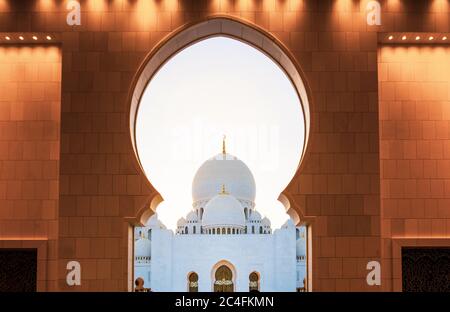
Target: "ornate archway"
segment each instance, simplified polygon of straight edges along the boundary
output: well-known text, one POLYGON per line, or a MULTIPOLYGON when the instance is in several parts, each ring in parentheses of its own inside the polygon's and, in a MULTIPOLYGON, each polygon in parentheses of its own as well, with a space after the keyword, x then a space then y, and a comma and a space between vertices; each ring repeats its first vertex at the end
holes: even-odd
POLYGON ((199 278, 197 273, 193 272, 191 272, 188 276, 188 291, 191 292, 198 292, 198 282, 199 278))
POLYGON ((249 292, 259 292, 260 290, 259 279, 260 281, 259 274, 255 271, 249 274, 249 292))
MULTIPOLYGON (((129 120, 130 138, 135 154, 135 164, 144 172, 136 147, 136 117, 142 96, 148 84, 161 67, 170 59, 180 51, 196 43, 209 38, 223 36, 241 41, 259 50, 272 59, 286 74, 296 91, 300 100, 304 118, 305 136, 299 164, 295 177, 306 154, 306 150, 309 146, 308 142, 309 138, 311 119, 309 105, 311 93, 298 62, 287 47, 269 32, 247 21, 235 17, 220 15, 216 15, 195 23, 187 24, 174 31, 158 43, 147 56, 141 65, 133 80, 127 100, 130 104, 129 111, 129 120)), ((153 213, 158 205, 163 199, 153 187, 147 178, 148 186, 156 191, 150 195, 145 205, 140 208, 132 218, 127 218, 129 223, 133 225, 143 225, 153 213)), ((288 214, 298 223, 301 218, 303 222, 311 222, 302 209, 288 192, 286 188, 280 195, 279 201, 283 204, 288 214)), ((128 257, 130 260, 133 252, 132 247, 128 247, 128 257)), ((129 276, 133 269, 128 269, 129 276)))
MULTIPOLYGON (((259 50, 270 58, 284 71, 291 82, 299 98, 304 118, 304 142, 299 164, 298 171, 308 148, 311 119, 309 105, 311 93, 299 64, 288 48, 269 32, 245 20, 230 16, 216 15, 199 22, 187 24, 174 31, 158 43, 148 55, 141 65, 133 80, 128 97, 130 103, 129 118, 130 139, 136 156, 136 164, 144 172, 136 145, 136 118, 142 96, 147 86, 154 76, 165 63, 180 51, 203 40, 214 37, 227 37, 241 41, 259 50)), ((288 214, 296 213, 295 209, 303 216, 302 206, 292 204, 286 205, 284 201, 280 200, 284 205, 288 214)), ((143 223, 149 218, 152 212, 138 219, 143 223)), ((157 205, 153 205, 151 210, 155 211, 157 205)), ((153 196, 160 196, 156 192, 153 196)), ((282 194, 287 193, 286 188, 282 194)))
POLYGON ((214 275, 215 276, 214 285, 214 292, 233 292, 234 290, 233 273, 231 269, 226 265, 224 264, 217 268, 214 275))

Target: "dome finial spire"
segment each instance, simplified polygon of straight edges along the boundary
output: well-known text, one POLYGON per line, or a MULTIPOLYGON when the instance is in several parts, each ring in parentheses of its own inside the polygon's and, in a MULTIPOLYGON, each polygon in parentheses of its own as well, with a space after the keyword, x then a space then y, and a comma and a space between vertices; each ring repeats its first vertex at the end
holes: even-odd
POLYGON ((225 184, 222 184, 221 190, 219 194, 222 195, 227 195, 228 193, 225 188, 225 184))
POLYGON ((226 135, 223 135, 222 146, 222 154, 226 154, 226 135))

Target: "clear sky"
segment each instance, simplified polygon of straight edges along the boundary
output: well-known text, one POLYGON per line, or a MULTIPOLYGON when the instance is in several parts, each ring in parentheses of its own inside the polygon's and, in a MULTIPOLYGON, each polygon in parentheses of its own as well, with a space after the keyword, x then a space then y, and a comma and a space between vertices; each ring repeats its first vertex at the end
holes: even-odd
POLYGON ((205 160, 221 152, 222 136, 226 135, 227 152, 243 160, 254 174, 256 185, 256 209, 271 220, 273 229, 281 226, 288 218, 283 205, 277 201, 278 196, 292 178, 299 164, 304 141, 304 120, 299 99, 289 79, 277 64, 260 51, 239 41, 223 37, 217 37, 201 41, 183 50, 170 59, 157 73, 146 88, 137 114, 136 135, 138 153, 146 175, 165 200, 156 208, 160 219, 167 227, 174 229, 179 218, 185 216, 192 208, 191 186, 195 172, 205 160))

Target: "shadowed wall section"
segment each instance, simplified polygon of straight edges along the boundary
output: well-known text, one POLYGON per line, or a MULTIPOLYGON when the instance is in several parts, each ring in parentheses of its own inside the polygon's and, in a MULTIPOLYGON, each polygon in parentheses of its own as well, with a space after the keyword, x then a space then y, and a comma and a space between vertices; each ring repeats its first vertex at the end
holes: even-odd
POLYGON ((394 270, 393 266, 400 266, 399 259, 394 257, 391 238, 426 238, 433 239, 427 244, 434 245, 436 239, 449 238, 450 234, 450 56, 450 46, 425 46, 384 46, 379 51, 380 121, 381 204, 382 212, 383 266, 384 286, 386 290, 401 290, 401 270, 394 270))
POLYGON ((37 267, 37 254, 36 250, 30 249, 0 249, 0 292, 32 292, 36 291, 37 267))
MULTIPOLYGON (((61 65, 61 50, 55 46, 33 46, 0 46, 0 214, 0 240, 10 241, 25 240, 48 240, 48 252, 45 256, 48 262, 40 265, 49 265, 50 269, 45 277, 45 271, 39 270, 41 275, 38 282, 38 289, 44 290, 45 279, 49 288, 54 286, 56 278, 56 260, 57 256, 56 243, 58 235, 59 164, 61 65)), ((0 247, 8 247, 8 242, 3 242, 0 247)))

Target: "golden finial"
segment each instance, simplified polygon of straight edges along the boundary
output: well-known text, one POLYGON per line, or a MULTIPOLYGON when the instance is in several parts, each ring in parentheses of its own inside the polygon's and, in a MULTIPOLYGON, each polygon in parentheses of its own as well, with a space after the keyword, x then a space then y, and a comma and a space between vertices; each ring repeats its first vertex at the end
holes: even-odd
POLYGON ((222 183, 221 192, 218 194, 223 195, 228 195, 228 193, 225 188, 225 185, 223 184, 222 183))
POLYGON ((226 135, 223 135, 222 148, 222 154, 226 154, 226 144, 225 139, 226 141, 226 135))

